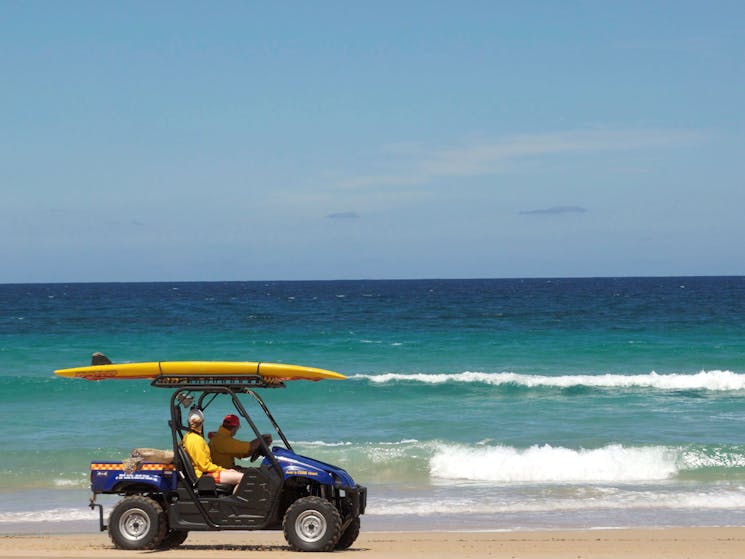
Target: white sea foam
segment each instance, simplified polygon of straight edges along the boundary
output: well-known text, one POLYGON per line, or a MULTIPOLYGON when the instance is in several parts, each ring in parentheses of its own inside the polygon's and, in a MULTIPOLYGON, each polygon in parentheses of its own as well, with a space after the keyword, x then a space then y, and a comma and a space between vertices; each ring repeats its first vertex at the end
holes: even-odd
POLYGON ((56 508, 47 510, 4 512, 0 512, 0 523, 27 523, 50 522, 58 522, 88 520, 95 520, 99 517, 97 512, 78 507, 79 508, 56 508))
POLYGON ((87 487, 91 483, 86 475, 80 479, 57 479, 53 480, 55 487, 62 488, 87 487))
POLYGON ((745 454, 722 448, 713 448, 706 451, 699 449, 690 449, 682 451, 680 459, 681 469, 689 470, 693 470, 709 468, 745 468, 745 454))
MULTIPOLYGON (((359 445, 359 443, 354 443, 350 441, 329 442, 320 440, 314 441, 295 441, 291 444, 295 445, 312 446, 325 447, 348 446, 359 445)), ((377 446, 391 446, 404 445, 409 446, 421 442, 416 439, 403 439, 398 441, 392 441, 388 442, 384 441, 373 443, 364 443, 362 447, 377 446)))
POLYGON ((547 445, 535 446, 522 450, 504 446, 480 447, 476 448, 460 445, 442 445, 430 459, 430 473, 435 478, 454 480, 533 483, 550 482, 614 482, 657 481, 671 478, 679 472, 679 453, 670 448, 658 446, 628 448, 618 444, 614 444, 596 449, 581 449, 577 450, 547 445))
POLYGON ((481 514, 486 515, 520 513, 578 512, 593 510, 689 510, 693 511, 710 510, 736 510, 745 508, 745 491, 719 490, 692 492, 632 491, 614 491, 604 495, 563 497, 554 495, 542 498, 527 498, 514 495, 507 497, 501 495, 471 494, 446 500, 437 500, 421 498, 382 498, 371 502, 366 511, 367 515, 466 515, 481 514))
POLYGON ((745 374, 729 371, 713 370, 690 374, 681 373, 659 374, 653 371, 647 374, 630 375, 616 374, 581 375, 562 375, 556 376, 519 374, 508 372, 496 373, 474 372, 466 372, 450 374, 429 374, 425 373, 413 374, 390 373, 375 375, 355 375, 350 378, 365 380, 378 384, 401 382, 417 382, 427 384, 462 383, 479 383, 497 386, 504 385, 516 385, 530 388, 542 387, 570 388, 579 386, 602 388, 652 388, 662 390, 699 390, 726 391, 745 390, 745 374))
POLYGON ((348 441, 332 442, 328 442, 320 440, 314 441, 295 441, 291 444, 298 445, 308 447, 341 447, 352 446, 354 443, 348 441))

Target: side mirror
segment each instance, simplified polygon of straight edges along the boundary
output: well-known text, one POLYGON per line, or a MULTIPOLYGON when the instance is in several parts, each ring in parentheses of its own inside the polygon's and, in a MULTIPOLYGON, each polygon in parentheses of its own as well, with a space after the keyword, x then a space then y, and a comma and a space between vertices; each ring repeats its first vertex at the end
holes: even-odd
POLYGON ((185 409, 190 408, 193 402, 193 397, 185 392, 180 392, 176 398, 179 402, 185 409))

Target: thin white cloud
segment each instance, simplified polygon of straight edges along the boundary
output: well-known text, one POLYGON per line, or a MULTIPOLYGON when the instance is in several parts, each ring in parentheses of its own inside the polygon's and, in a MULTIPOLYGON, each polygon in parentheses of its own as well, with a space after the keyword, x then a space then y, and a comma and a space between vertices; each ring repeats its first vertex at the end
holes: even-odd
POLYGON ((419 185, 441 178, 478 176, 503 173, 511 169, 514 164, 533 158, 562 155, 578 155, 605 152, 671 148, 691 144, 699 138, 697 134, 689 131, 644 129, 607 129, 603 128, 549 133, 516 135, 495 140, 479 140, 455 146, 434 148, 415 144, 396 144, 389 147, 389 154, 395 156, 397 168, 387 172, 357 176, 342 181, 340 186, 349 189, 386 186, 419 185))
POLYGON ((586 213, 588 209, 578 206, 551 206, 553 207, 521 211, 520 214, 525 215, 557 215, 577 213, 586 213))
POLYGON ((328 214, 326 217, 329 219, 357 219, 361 217, 357 212, 349 211, 344 212, 339 212, 328 214))
POLYGON ((736 35, 722 33, 718 34, 705 34, 663 38, 657 37, 630 40, 616 44, 615 48, 623 50, 650 51, 673 53, 698 53, 716 51, 736 47, 732 43, 739 40, 736 35))

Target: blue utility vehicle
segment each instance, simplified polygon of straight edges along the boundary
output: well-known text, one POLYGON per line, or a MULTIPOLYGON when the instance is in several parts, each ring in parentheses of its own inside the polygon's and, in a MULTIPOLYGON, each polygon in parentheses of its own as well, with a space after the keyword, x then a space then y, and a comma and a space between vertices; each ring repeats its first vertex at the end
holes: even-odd
POLYGON ((344 469, 296 453, 258 393, 256 389, 285 387, 283 381, 259 375, 209 374, 190 374, 162 374, 153 379, 152 386, 174 390, 170 399, 170 428, 173 450, 172 460, 147 458, 141 461, 111 461, 97 460, 91 463, 91 508, 98 508, 100 529, 107 530, 114 545, 121 549, 136 550, 172 548, 184 542, 191 531, 238 530, 282 530, 291 549, 302 551, 330 551, 350 548, 360 532, 360 516, 365 513, 367 492, 344 469), (222 410, 229 404, 253 431, 261 444, 251 461, 262 459, 258 467, 243 468, 243 477, 234 493, 233 486, 218 485, 209 475, 196 476, 189 456, 180 443, 188 428, 183 419, 193 410, 206 411, 219 401, 222 410), (247 400, 258 406, 278 435, 275 447, 268 446, 243 403, 247 400), (113 508, 106 524, 103 505, 96 502, 97 495, 115 494, 122 497, 113 508))

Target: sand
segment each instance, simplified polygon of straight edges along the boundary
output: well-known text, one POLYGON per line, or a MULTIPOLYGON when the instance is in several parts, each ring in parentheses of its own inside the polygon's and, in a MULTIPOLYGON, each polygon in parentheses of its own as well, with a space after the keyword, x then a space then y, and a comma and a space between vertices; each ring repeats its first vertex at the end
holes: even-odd
MULTIPOLYGON (((239 557, 277 559, 319 557, 352 557, 356 559, 459 558, 594 559, 637 558, 654 559, 706 559, 723 558, 742 559, 745 555, 745 528, 667 528, 661 529, 586 530, 570 531, 501 532, 363 532, 350 550, 328 554, 303 554, 290 551, 280 532, 212 532, 192 533, 184 544, 177 549, 155 552, 158 558, 173 557, 214 559, 239 557)), ((104 558, 146 556, 154 552, 121 551, 114 549, 105 533, 57 535, 16 535, 0 536, 0 558, 84 558, 97 557, 104 558)))

